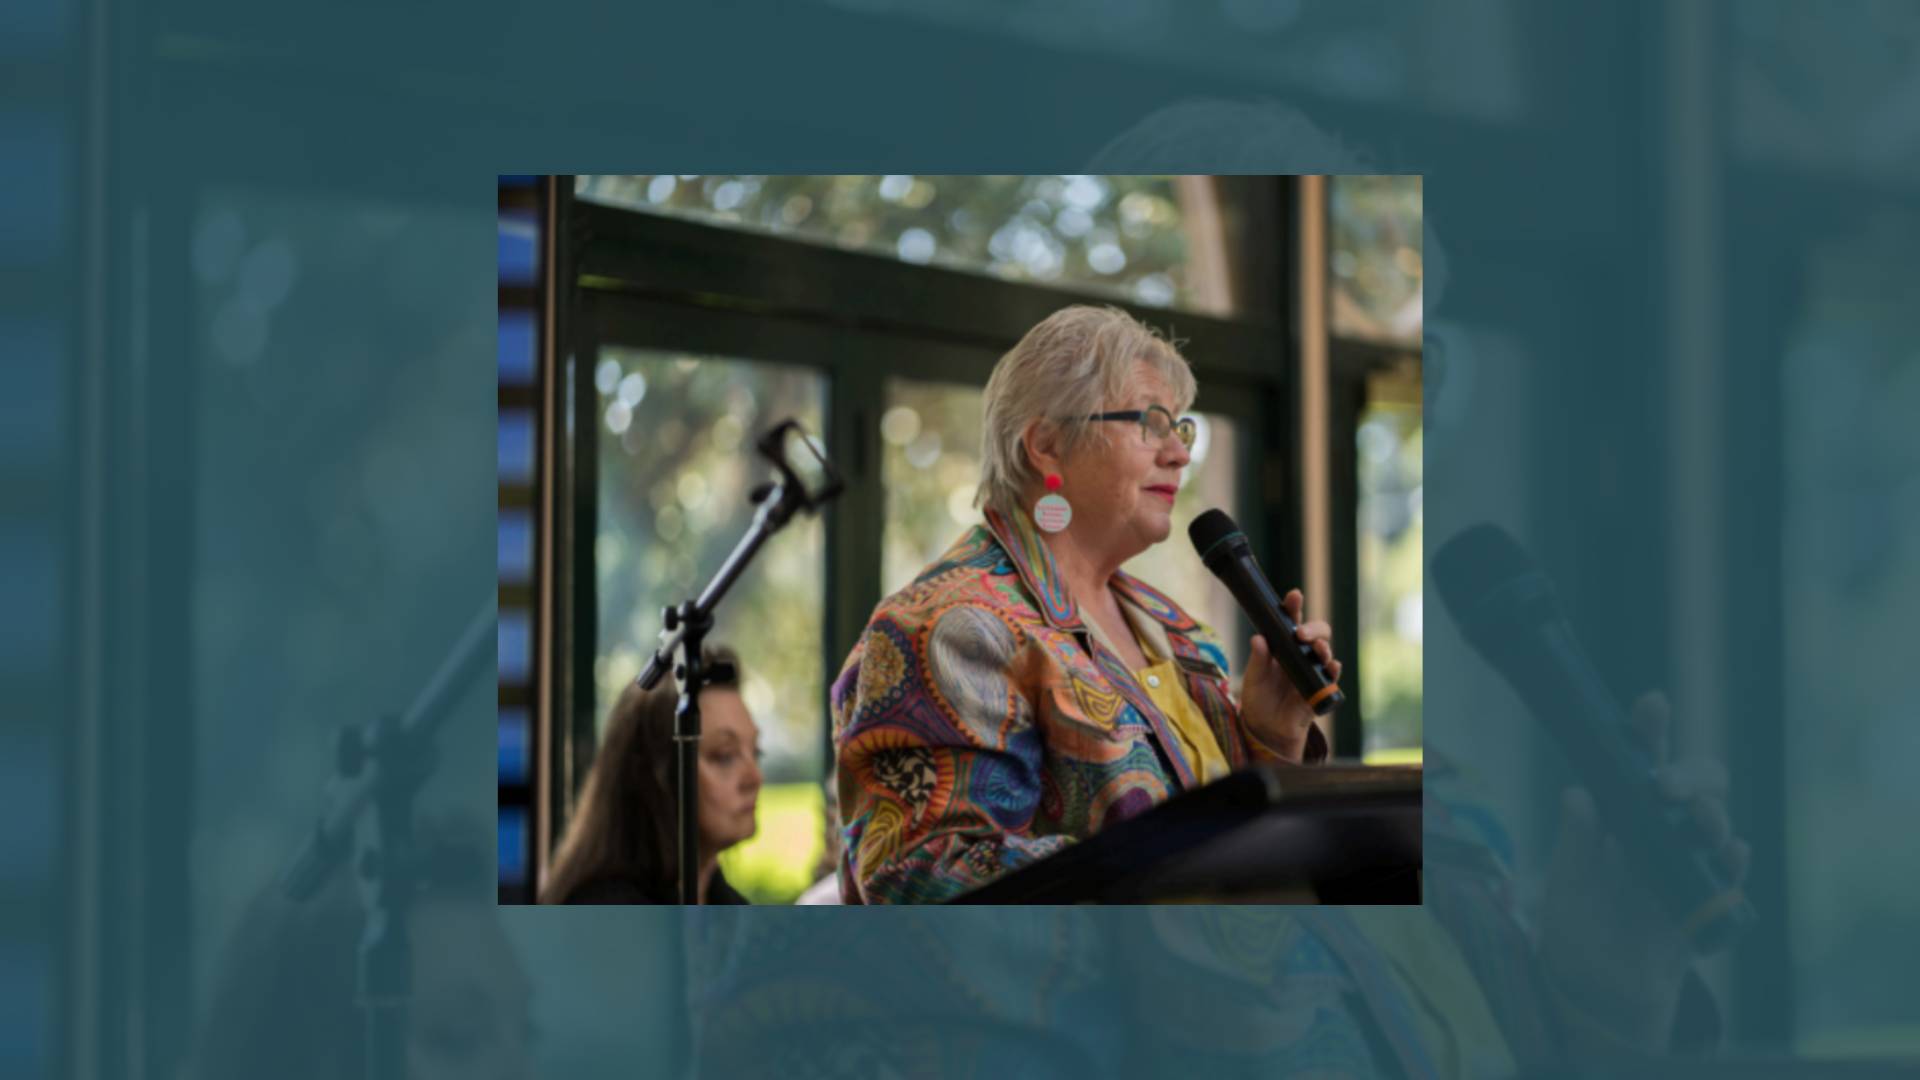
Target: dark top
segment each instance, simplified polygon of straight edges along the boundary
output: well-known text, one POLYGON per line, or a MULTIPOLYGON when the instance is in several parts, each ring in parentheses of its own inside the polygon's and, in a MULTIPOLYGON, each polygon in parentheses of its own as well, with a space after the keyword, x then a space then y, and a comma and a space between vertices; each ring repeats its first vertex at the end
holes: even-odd
MULTIPOLYGON (((677 891, 670 885, 664 889, 653 888, 636 878, 599 878, 577 887, 565 902, 569 904, 596 905, 673 905, 678 903, 677 891)), ((707 901, 709 905, 744 905, 750 902, 726 881, 721 870, 717 866, 708 884, 707 901)))

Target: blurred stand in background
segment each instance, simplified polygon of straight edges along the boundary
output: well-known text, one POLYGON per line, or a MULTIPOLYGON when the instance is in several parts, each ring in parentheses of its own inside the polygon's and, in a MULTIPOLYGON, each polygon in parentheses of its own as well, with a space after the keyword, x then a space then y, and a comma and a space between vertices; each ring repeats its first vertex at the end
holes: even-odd
MULTIPOLYGON (((0 549, 13 587, 0 679, 18 719, 0 729, 12 829, 4 833, 0 1067, 9 1075, 174 1075, 215 1003, 223 943, 309 824, 339 718, 371 715, 419 684, 473 602, 550 546, 530 517, 501 513, 500 474, 534 460, 535 433, 475 368, 521 328, 485 300, 498 283, 483 178, 512 163, 733 160, 815 172, 849 167, 846 132, 887 132, 905 159, 997 167, 1088 158, 1150 113, 1188 99, 1280 102, 1387 172, 1424 175, 1425 224, 1446 234, 1449 286, 1423 285, 1420 395, 1359 363, 1382 352, 1322 334, 1328 411, 1401 410, 1353 450, 1386 490, 1420 491, 1421 537, 1493 519, 1535 551, 1621 698, 1658 684, 1673 696, 1677 748, 1727 760, 1730 815, 1756 851, 1748 888, 1768 923, 1706 974, 1724 1008, 1729 1054, 1805 1057, 1805 1075, 1920 1054, 1911 972, 1920 850, 1872 837, 1919 812, 1905 625, 1920 574, 1915 535, 1915 194, 1918 15, 1905 4, 1832 11, 1778 0, 1543 9, 1502 0, 1443 5, 1139 2, 1116 6, 849 0, 574 13, 409 6, 366 19, 216 0, 76 7, 31 1, 9 6, 0 42, 10 75, 0 141, 12 187, 0 210, 0 332, 12 382, 0 401, 0 549), (485 536, 500 537, 492 585, 485 536)), ((1151 1032, 1199 1012, 1257 1046, 1332 1047, 1312 1026, 1345 990, 1329 973, 1250 996, 1243 969, 1333 971, 1306 935, 1241 925, 1254 911, 1021 911, 927 929, 949 971, 996 965, 1019 982, 923 980, 919 997, 815 980, 786 1001, 850 994, 866 1011, 838 1061, 902 1060, 928 1071, 1081 1065, 1050 1039, 935 1021, 956 995, 1057 991, 1054 1027, 1151 1032), (1098 974, 1109 960, 1140 972, 1120 1007, 1098 974), (1207 972, 1217 990, 1184 992, 1165 970, 1207 972)), ((636 1061, 686 1060, 682 941, 771 970, 785 924, 608 910, 556 925, 531 908, 498 915, 537 986, 538 1062, 560 1076, 631 1075, 636 1061)), ((875 276, 833 283, 862 333, 730 335, 662 300, 631 321, 660 332, 652 346, 576 357, 590 379, 617 358, 612 387, 576 397, 582 429, 605 422, 629 375, 662 371, 719 395, 744 367, 677 367, 683 357, 759 364, 767 341, 901 373, 901 399, 856 398, 789 354, 739 409, 864 409, 871 429, 904 403, 870 460, 929 458, 934 412, 904 397, 966 363, 951 347, 904 350, 879 317, 912 301, 875 276)), ((1419 741, 1470 754, 1460 815, 1512 866, 1519 907, 1533 905, 1557 821, 1563 766, 1440 620, 1425 637, 1419 741)), ((487 776, 541 752, 531 719, 517 728, 477 689, 450 725, 442 780, 427 799, 491 821, 487 776)), ((817 627, 843 590, 880 596, 887 557, 801 565, 791 616, 817 627)), ((751 1060, 750 985, 702 976, 701 1037, 751 1060)), ((808 971, 830 976, 901 955, 906 917, 812 955, 808 971)), ((1223 120, 1227 146, 1164 167, 1223 174, 1228 153, 1268 147, 1252 118, 1223 120)), ((797 838, 816 844, 819 774, 794 773, 797 838)), ((1388 553, 1378 626, 1418 626, 1388 553)), ((272 1008, 328 1015, 343 985, 314 980, 272 1008)), ((1285 325, 1344 312, 1236 281, 1228 295, 1286 297, 1285 325)), ((502 673, 541 661, 503 609, 502 673)), ((1001 310, 957 305, 942 334, 962 339, 1001 310)), ((1392 538, 1409 499, 1388 496, 1363 527, 1392 538)), ((452 953, 486 952, 482 928, 447 919, 452 953)), ((634 596, 579 615, 580 633, 645 606, 634 596)), ((1234 398, 1202 404, 1251 445, 1234 398)), ((594 718, 592 671, 576 685, 570 715, 594 718)), ((1402 701, 1360 673, 1360 709, 1402 701)), ((811 669, 803 658, 777 686, 804 701, 811 669)), ((1313 151, 1237 171, 1310 171, 1313 151)), ((1114 1074, 1154 1063, 1100 1043, 1114 1074)), ((678 480, 648 512, 688 512, 678 480)), ((1332 538, 1329 576, 1365 546, 1332 538)), ((638 494, 602 498, 609 532, 638 494)), ((1298 414, 1243 395, 1255 417, 1298 414)), ((794 728, 794 767, 818 758, 794 728)), ((624 491, 613 466, 582 476, 624 491)), ((584 522, 569 549, 602 543, 584 522)), ((882 522, 884 500, 848 511, 882 522)))

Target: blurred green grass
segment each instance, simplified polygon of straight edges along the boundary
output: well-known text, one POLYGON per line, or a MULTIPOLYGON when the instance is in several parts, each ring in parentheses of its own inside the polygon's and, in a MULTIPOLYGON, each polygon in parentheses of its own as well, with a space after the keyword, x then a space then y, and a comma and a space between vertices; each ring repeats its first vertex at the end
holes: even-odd
POLYGON ((1802 1057, 1814 1059, 1878 1059, 1901 1058, 1920 1061, 1920 1026, 1895 1024, 1846 1027, 1799 1036, 1796 1042, 1796 1052, 1802 1057))
POLYGON ((755 904, 790 904, 815 880, 814 871, 823 850, 824 793, 817 782, 769 784, 761 789, 757 809, 757 832, 753 838, 721 854, 720 865, 729 883, 755 904))

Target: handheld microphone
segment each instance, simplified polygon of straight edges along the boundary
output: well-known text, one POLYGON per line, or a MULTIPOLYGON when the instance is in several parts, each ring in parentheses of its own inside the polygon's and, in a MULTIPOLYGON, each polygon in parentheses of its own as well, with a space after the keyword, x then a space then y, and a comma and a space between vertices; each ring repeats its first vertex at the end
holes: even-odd
POLYGON ((1629 735, 1624 712, 1583 649, 1557 603, 1551 585, 1508 533, 1489 523, 1469 528, 1444 545, 1432 559, 1433 581, 1468 642, 1507 680, 1528 708, 1557 737, 1607 825, 1685 933, 1703 950, 1717 949, 1758 919, 1753 907, 1713 858, 1707 836, 1685 807, 1661 795, 1652 758, 1629 735))
POLYGON ((1281 664, 1293 686, 1315 714, 1324 715, 1340 707, 1347 700, 1324 667, 1311 643, 1298 640, 1298 624, 1290 617, 1254 557, 1247 539, 1232 518, 1222 510, 1214 509, 1201 514, 1189 525, 1189 536, 1206 567, 1225 584, 1256 630, 1265 637, 1270 654, 1281 664))

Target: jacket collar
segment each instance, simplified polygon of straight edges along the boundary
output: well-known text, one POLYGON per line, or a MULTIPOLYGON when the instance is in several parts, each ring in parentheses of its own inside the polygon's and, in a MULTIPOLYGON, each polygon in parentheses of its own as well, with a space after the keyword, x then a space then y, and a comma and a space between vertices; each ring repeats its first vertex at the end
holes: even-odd
MULTIPOLYGON (((1051 553, 1030 518, 1024 514, 1006 515, 991 507, 985 511, 986 526, 1006 552, 1046 620, 1057 629, 1077 632, 1085 629, 1082 618, 1051 553)), ((1111 579, 1114 589, 1125 600, 1170 631, 1186 634, 1196 629, 1196 622, 1167 596, 1122 570, 1111 579)))
POLYGON ((1077 605, 1070 594, 1050 551, 1041 539, 1035 525, 1026 514, 1004 515, 992 508, 985 510, 986 526, 1005 551, 1048 623, 1057 629, 1076 632, 1084 629, 1077 605))
MULTIPOLYGON (((1094 663, 1105 671, 1113 688, 1145 720, 1177 786, 1184 790, 1197 785, 1195 765, 1187 759, 1169 721, 1112 650, 1102 645, 1082 619, 1053 558, 1030 519, 1025 514, 1004 515, 990 509, 986 513, 986 526, 1007 554, 1044 618, 1056 629, 1091 635, 1088 644, 1094 663)), ((1168 598, 1121 571, 1113 578, 1113 586, 1125 600, 1168 629, 1167 641, 1176 660, 1198 655, 1198 649, 1186 635, 1196 624, 1168 598)))

